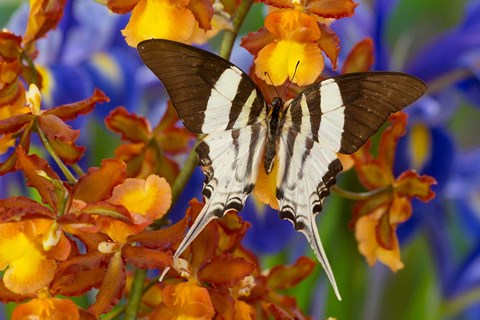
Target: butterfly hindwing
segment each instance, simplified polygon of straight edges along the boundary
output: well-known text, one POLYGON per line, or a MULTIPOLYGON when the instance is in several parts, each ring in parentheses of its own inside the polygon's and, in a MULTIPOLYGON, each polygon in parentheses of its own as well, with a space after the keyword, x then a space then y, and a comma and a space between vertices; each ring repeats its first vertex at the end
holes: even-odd
POLYGON ((335 153, 329 147, 319 144, 312 139, 290 128, 285 128, 281 134, 278 149, 279 170, 277 176, 277 190, 276 195, 279 202, 279 216, 283 219, 289 219, 294 225, 296 230, 302 232, 306 237, 327 275, 338 298, 340 297, 334 276, 321 242, 315 220, 315 215, 321 211, 324 198, 329 194, 329 190, 336 183, 335 176, 342 170, 342 166, 335 153))
POLYGON ((194 133, 207 133, 245 127, 265 119, 265 103, 263 97, 252 80, 237 67, 224 59, 201 49, 168 40, 152 39, 141 42, 138 46, 139 54, 144 62, 163 83, 178 114, 187 129, 194 133))
POLYGON ((204 184, 203 193, 206 199, 205 205, 175 253, 174 258, 178 258, 208 223, 214 219, 223 217, 226 212, 232 209, 238 211, 242 210, 247 197, 252 191, 257 178, 265 141, 266 129, 265 123, 261 122, 243 128, 211 133, 200 143, 196 149, 201 165, 205 167, 206 180, 204 184))
POLYGON ((355 152, 375 133, 379 130, 390 114, 398 111, 417 100, 426 91, 426 85, 420 80, 407 74, 395 72, 362 72, 342 75, 328 79, 310 86, 301 93, 298 97, 293 100, 287 113, 292 128, 313 139, 318 142, 326 143, 336 152, 348 154, 355 152))

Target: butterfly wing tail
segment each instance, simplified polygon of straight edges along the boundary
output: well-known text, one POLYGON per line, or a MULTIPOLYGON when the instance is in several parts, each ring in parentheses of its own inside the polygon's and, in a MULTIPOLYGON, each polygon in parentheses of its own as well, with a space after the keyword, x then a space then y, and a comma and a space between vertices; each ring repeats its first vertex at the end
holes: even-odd
MULTIPOLYGON (((213 213, 215 212, 209 211, 210 206, 210 202, 207 202, 201 211, 198 215, 193 224, 188 231, 186 235, 178 247, 174 255, 173 254, 173 259, 174 263, 180 256, 190 245, 197 237, 200 233, 206 226, 210 222, 219 217, 213 213)), ((168 266, 162 273, 160 277, 159 281, 162 281, 164 277, 170 269, 168 266)))
POLYGON ((309 216, 308 223, 300 231, 305 235, 313 250, 315 255, 320 262, 322 266, 326 273, 329 280, 330 281, 336 296, 339 301, 343 300, 342 299, 338 289, 334 275, 329 263, 328 259, 326 255, 314 220, 315 216, 309 216))

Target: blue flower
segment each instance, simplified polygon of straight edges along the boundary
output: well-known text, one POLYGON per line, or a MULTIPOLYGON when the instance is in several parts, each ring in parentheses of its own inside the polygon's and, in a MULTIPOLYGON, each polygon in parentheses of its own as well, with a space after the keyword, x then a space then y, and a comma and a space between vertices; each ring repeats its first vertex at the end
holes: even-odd
MULTIPOLYGON (((342 40, 343 50, 340 61, 344 61, 346 55, 355 44, 366 37, 372 37, 375 45, 375 57, 374 70, 395 70, 410 73, 426 81, 429 86, 428 94, 404 111, 409 114, 409 126, 406 136, 399 141, 395 162, 395 174, 414 167, 419 173, 434 176, 438 183, 434 189, 437 194, 437 198, 427 204, 414 201, 413 214, 410 220, 398 227, 399 240, 404 243, 415 238, 420 232, 428 239, 442 290, 442 296, 444 300, 455 299, 465 292, 480 288, 480 278, 477 274, 480 261, 480 208, 478 200, 480 189, 480 151, 464 152, 458 140, 458 133, 453 131, 450 125, 453 118, 463 121, 458 107, 467 101, 476 106, 480 105, 480 0, 471 0, 467 4, 463 18, 458 25, 439 35, 435 39, 422 47, 418 42, 412 43, 411 50, 418 48, 413 54, 405 54, 405 42, 394 43, 391 47, 386 34, 391 17, 398 1, 388 1, 376 0, 370 8, 365 2, 359 6, 353 18, 333 24, 333 28, 342 40)), ((401 34, 400 39, 416 39, 414 34, 401 34)), ((465 319, 477 319, 479 315, 472 317, 465 311, 465 319)))
MULTIPOLYGON (((40 69, 44 82, 43 94, 44 98, 43 103, 47 106, 64 104, 83 99, 91 95, 95 87, 101 88, 112 100, 97 110, 97 114, 103 117, 114 107, 122 105, 131 111, 136 111, 139 107, 142 88, 138 85, 137 72, 142 64, 135 49, 127 46, 121 35, 120 30, 126 25, 128 16, 111 15, 104 6, 94 2, 76 1, 67 1, 64 15, 57 29, 50 31, 45 38, 36 42, 40 55, 35 59, 35 63, 40 69)), ((11 19, 8 28, 18 34, 23 34, 28 16, 28 6, 23 5, 11 19)))

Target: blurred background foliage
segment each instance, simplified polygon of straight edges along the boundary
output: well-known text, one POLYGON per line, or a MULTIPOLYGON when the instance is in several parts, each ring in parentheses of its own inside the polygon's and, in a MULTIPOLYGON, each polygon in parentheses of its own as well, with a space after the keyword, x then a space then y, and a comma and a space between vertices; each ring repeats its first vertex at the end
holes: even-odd
MULTIPOLYGON (((472 20, 474 31, 460 28, 472 7, 480 14, 478 1, 456 0, 374 0, 361 2, 353 19, 338 20, 338 32, 345 55, 363 32, 375 37, 382 33, 379 53, 386 55, 377 58, 377 67, 405 71, 421 70, 414 63, 428 65, 428 59, 420 60, 418 52, 428 53, 429 44, 448 33, 453 33, 452 38, 459 41, 465 36, 465 41, 472 45, 462 63, 473 57, 477 63, 476 78, 467 84, 450 85, 432 94, 436 107, 432 122, 426 106, 411 110, 411 125, 420 124, 430 129, 432 139, 421 147, 434 149, 432 144, 437 143, 439 152, 432 152, 429 165, 418 169, 435 176, 439 182, 436 200, 428 204, 415 203, 413 218, 399 229, 404 269, 394 274, 382 264, 370 268, 358 251, 352 230, 348 228, 353 203, 333 194, 318 222, 320 233, 344 299, 341 303, 336 300, 320 267, 291 294, 297 297, 298 303, 316 319, 324 319, 330 316, 340 319, 480 319, 480 158, 479 139, 480 101, 475 99, 475 92, 480 91, 480 23, 472 20), (359 24, 365 23, 365 31, 354 28, 354 18, 359 24), (463 95, 467 86, 469 95, 463 95)), ((84 162, 85 167, 99 164, 102 158, 113 156, 113 150, 120 140, 103 129, 103 117, 117 105, 125 105, 129 110, 146 115, 153 123, 157 122, 165 108, 165 96, 156 79, 146 71, 136 56, 136 50, 127 46, 119 33, 128 18, 107 13, 106 8, 88 0, 70 1, 69 14, 80 29, 95 35, 89 38, 71 32, 63 40, 63 49, 55 51, 53 39, 47 39, 41 49, 45 65, 56 77, 58 87, 52 90, 52 105, 86 97, 93 86, 98 86, 113 98, 108 107, 101 106, 94 119, 82 120, 72 126, 82 129, 82 142, 90 149, 84 162), (105 54, 109 62, 131 81, 124 81, 119 85, 109 78, 109 69, 98 60, 99 54, 105 54), (83 21, 91 12, 79 9, 82 5, 99 12, 96 21, 83 21), (72 73, 60 74, 66 65, 72 73)), ((301 254, 311 254, 302 236, 296 236, 288 222, 279 221, 275 212, 250 202, 242 214, 254 223, 246 243, 261 256, 264 267, 290 262, 301 254)), ((1 0, 0 5, 0 28, 18 25, 21 7, 25 1, 1 0)), ((203 177, 198 169, 173 212, 181 217, 189 199, 200 194, 203 177)), ((242 29, 242 36, 263 26, 264 4, 255 4, 242 29)), ((14 175, 0 176, 0 195, 4 197, 24 192, 14 175)), ((411 130, 399 148, 398 162, 408 161, 408 143, 417 143, 411 130)), ((340 185, 349 190, 361 190, 354 175, 347 172, 340 180, 340 185)), ((243 49, 236 48, 232 60, 247 69, 251 59, 243 49)), ((463 48, 447 41, 443 49, 451 54, 445 60, 465 53, 463 48)), ((437 58, 443 63, 429 68, 441 68, 450 62, 437 58)), ((212 50, 219 41, 218 37, 211 40, 212 50)), ((9 306, 3 306, 4 316, 8 317, 9 306)))

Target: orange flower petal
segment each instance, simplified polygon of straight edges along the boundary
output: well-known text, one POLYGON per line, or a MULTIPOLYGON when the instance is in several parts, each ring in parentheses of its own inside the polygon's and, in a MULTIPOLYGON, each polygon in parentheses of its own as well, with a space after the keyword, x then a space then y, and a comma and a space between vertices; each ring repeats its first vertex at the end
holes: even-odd
POLYGON ((401 260, 399 246, 397 237, 395 236, 392 242, 392 250, 387 250, 378 244, 376 234, 376 227, 378 223, 378 219, 373 216, 375 215, 368 215, 360 218, 357 222, 355 228, 355 236, 357 240, 360 253, 365 257, 370 266, 374 265, 377 260, 388 266, 393 272, 403 268, 404 266, 401 260))
POLYGON ((292 0, 263 0, 261 1, 267 5, 274 6, 278 8, 293 8, 294 6, 292 2, 292 0))
POLYGON ((302 280, 309 276, 316 266, 316 262, 306 257, 300 257, 294 264, 289 266, 283 265, 275 266, 270 272, 268 276, 268 282, 267 286, 272 289, 285 289, 293 287, 297 284, 302 280))
POLYGON ((136 47, 139 42, 146 39, 157 38, 161 38, 184 42, 189 39, 194 29, 196 22, 195 18, 192 12, 186 8, 184 3, 175 3, 175 1, 144 0, 140 0, 133 10, 128 24, 122 31, 127 43, 132 47, 136 47))
POLYGON ((366 163, 361 161, 359 156, 361 156, 362 150, 352 155, 355 161, 355 169, 362 184, 364 186, 369 189, 375 189, 387 186, 393 183, 394 179, 393 172, 387 170, 379 160, 373 159, 366 163))
POLYGON ((193 282, 188 281, 172 286, 167 286, 162 293, 163 300, 166 305, 176 313, 178 319, 212 319, 215 313, 207 288, 200 287, 193 282))
POLYGON ((407 117, 406 113, 401 112, 390 115, 389 121, 390 125, 385 129, 382 135, 379 146, 378 158, 389 170, 393 170, 393 163, 395 156, 396 149, 398 141, 406 132, 407 117))
POLYGON ((241 280, 252 273, 255 266, 246 260, 240 257, 235 257, 232 255, 223 254, 215 257, 198 272, 197 275, 198 280, 220 285, 234 286, 241 280))
POLYGON ((121 300, 126 281, 125 265, 120 251, 117 251, 112 255, 104 278, 97 294, 95 303, 89 307, 89 311, 97 315, 104 313, 110 310, 121 300))
POLYGON ((265 19, 264 23, 267 30, 283 40, 290 40, 300 42, 309 42, 318 40, 320 37, 320 30, 317 21, 315 17, 304 13, 298 10, 293 10, 288 9, 284 10, 280 10, 270 13, 265 19))
POLYGON ((151 132, 150 124, 146 118, 137 115, 133 113, 129 113, 128 110, 123 107, 117 107, 116 109, 112 110, 106 118, 105 122, 108 128, 112 131, 121 134, 122 140, 127 140, 133 142, 142 142, 147 143, 150 138, 151 132))
POLYGON ((139 0, 107 0, 107 7, 113 12, 119 14, 124 14, 129 12, 138 4, 139 0))
POLYGON ((249 304, 244 301, 240 300, 235 300, 234 310, 235 310, 234 320, 244 320, 255 319, 255 309, 249 304))
POLYGON ((354 10, 358 4, 355 3, 351 0, 307 0, 306 6, 306 10, 319 16, 325 18, 339 18, 351 16, 354 14, 354 10))
POLYGON ((253 192, 253 193, 257 198, 260 201, 268 205, 277 211, 279 209, 279 205, 276 196, 276 186, 277 182, 276 179, 278 171, 278 158, 275 159, 272 171, 268 174, 263 170, 264 164, 264 157, 262 157, 260 168, 255 186, 253 192))
POLYGON ((87 203, 92 202, 105 200, 111 197, 114 187, 124 181, 126 177, 126 166, 124 162, 116 159, 103 159, 101 163, 100 167, 95 167, 89 168, 88 172, 79 179, 74 188, 74 199, 81 200, 87 203))
POLYGON ((43 36, 50 30, 55 28, 62 17, 66 0, 51 1, 49 0, 30 0, 30 11, 28 19, 27 29, 23 39, 23 43, 26 44, 43 36))
POLYGON ((253 55, 256 56, 261 49, 276 39, 276 36, 264 27, 255 32, 251 32, 245 36, 241 39, 241 43, 240 45, 253 55))
POLYGON ((152 231, 152 230, 142 232, 142 233, 128 237, 128 242, 136 242, 143 246, 150 248, 155 248, 163 251, 167 249, 171 249, 176 242, 178 244, 184 237, 187 226, 187 220, 185 217, 175 224, 166 228, 161 229, 152 231))
POLYGON ((87 98, 73 103, 57 106, 47 110, 43 112, 46 114, 54 115, 65 121, 76 119, 78 116, 90 113, 95 107, 97 103, 110 102, 110 97, 106 96, 104 92, 96 88, 91 96, 87 98))
POLYGON ((67 299, 51 298, 40 298, 38 299, 34 299, 26 303, 17 306, 12 313, 12 319, 62 319, 75 320, 80 319, 79 310, 73 301, 67 299))
POLYGON ((395 192, 399 195, 408 197, 410 198, 415 197, 423 201, 423 202, 427 202, 431 200, 435 197, 435 193, 431 189, 432 185, 436 185, 436 180, 432 177, 426 175, 420 176, 413 170, 409 170, 402 173, 397 179, 394 185, 395 192))
POLYGON ((319 22, 319 26, 321 33, 320 40, 317 40, 317 43, 321 49, 325 52, 326 56, 330 59, 333 69, 336 70, 337 68, 337 60, 340 50, 340 40, 334 31, 325 24, 319 22))
POLYGON ((369 71, 374 61, 374 51, 373 42, 371 38, 366 38, 355 45, 348 55, 344 63, 342 70, 342 74, 348 73, 359 72, 364 72, 369 71))
POLYGON ((146 224, 140 224, 130 225, 125 223, 121 221, 109 221, 111 220, 103 222, 106 225, 101 228, 103 232, 109 236, 114 242, 121 243, 127 243, 127 238, 132 235, 140 233, 147 225, 151 223, 151 221, 146 224))
POLYGON ((211 0, 190 0, 188 5, 188 9, 192 12, 198 22, 200 28, 206 31, 211 29, 211 21, 214 14, 214 10, 213 5, 211 0))
POLYGON ((38 123, 42 131, 45 135, 51 146, 59 157, 67 164, 72 164, 77 162, 83 155, 86 148, 76 145, 75 143, 79 136, 81 130, 74 130, 61 119, 55 115, 45 113, 38 117, 38 123))
POLYGON ((16 167, 24 171, 24 174, 27 178, 27 184, 30 186, 35 188, 40 194, 42 198, 42 202, 50 205, 54 212, 56 212, 58 208, 58 202, 63 199, 65 190, 60 189, 57 184, 55 184, 50 180, 60 180, 57 174, 51 169, 46 161, 34 154, 28 156, 20 145, 16 150, 17 160, 16 167), (39 171, 44 172, 49 178, 48 180, 38 174, 39 171))
POLYGON ((122 255, 128 262, 132 264, 138 268, 147 269, 162 269, 172 265, 173 264, 173 260, 171 251, 163 252, 156 249, 151 249, 139 247, 135 247, 128 245, 124 245, 122 248, 122 255))
POLYGON ((266 71, 269 75, 273 85, 278 86, 284 83, 288 79, 301 86, 307 85, 313 83, 317 79, 324 67, 324 61, 319 47, 313 43, 302 43, 286 40, 281 40, 276 43, 271 43, 262 49, 255 60, 256 74, 259 78, 269 82, 269 78, 265 75, 266 71))
POLYGON ((392 202, 391 202, 389 215, 390 215, 389 223, 393 225, 399 224, 404 222, 410 218, 412 213, 412 209, 411 200, 405 197, 399 197, 398 195, 394 195, 392 202))
POLYGON ((156 175, 150 175, 146 180, 133 178, 126 179, 122 184, 114 188, 112 198, 110 199, 110 203, 122 205, 130 211, 130 212, 139 214, 149 219, 153 220, 161 218, 167 211, 171 204, 171 188, 164 178, 162 178, 156 175))
POLYGON ((383 248, 388 250, 392 250, 395 235, 394 234, 394 229, 390 223, 390 212, 389 212, 382 215, 378 221, 375 229, 377 241, 379 245, 383 248))

